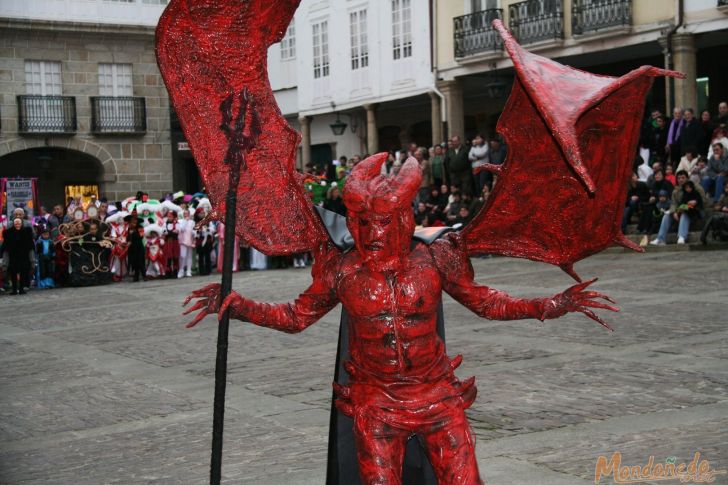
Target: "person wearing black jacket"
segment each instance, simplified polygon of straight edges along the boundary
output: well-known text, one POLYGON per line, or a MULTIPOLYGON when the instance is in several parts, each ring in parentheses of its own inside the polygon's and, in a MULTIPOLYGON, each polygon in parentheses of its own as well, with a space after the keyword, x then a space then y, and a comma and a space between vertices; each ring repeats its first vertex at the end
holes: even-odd
POLYGON ((692 108, 687 108, 684 112, 684 123, 682 133, 680 139, 681 149, 680 156, 684 155, 688 147, 699 147, 703 142, 704 131, 700 121, 695 118, 692 108))
POLYGON ((720 101, 718 108, 718 114, 715 119, 714 122, 715 127, 728 127, 728 102, 724 101, 720 101))
POLYGON ((674 187, 671 182, 665 179, 662 169, 658 169, 654 171, 651 180, 648 180, 647 185, 649 192, 649 200, 641 205, 641 214, 638 226, 639 233, 645 235, 649 234, 652 225, 653 213, 656 206, 660 191, 666 191, 668 199, 670 198, 674 187))
POLYGON ((461 143, 459 135, 453 135, 450 141, 451 146, 447 151, 444 162, 449 174, 451 183, 459 188, 462 194, 467 194, 472 195, 473 189, 473 180, 471 166, 470 162, 468 158, 469 154, 469 147, 461 143))
POLYGON ((343 216, 346 216, 346 208, 343 203, 343 200, 341 194, 341 190, 336 186, 332 186, 328 191, 326 200, 324 202, 324 208, 330 211, 334 212, 343 216))
POLYGON ((23 227, 23 221, 19 218, 13 219, 13 226, 6 229, 3 234, 3 252, 8 256, 8 265, 7 272, 12 284, 12 295, 25 294, 24 288, 29 287, 29 276, 31 268, 31 260, 34 249, 33 233, 31 228, 23 227))
POLYGON ((142 280, 146 280, 145 252, 144 239, 144 230, 141 224, 141 220, 134 215, 129 218, 129 227, 127 235, 128 248, 128 263, 130 267, 130 272, 134 273, 133 281, 138 282, 141 274, 142 280))
POLYGON ((636 173, 633 173, 628 190, 622 222, 621 229, 624 234, 633 214, 638 211, 641 205, 649 201, 650 194, 646 183, 640 181, 636 173))
POLYGON ((668 135, 666 118, 660 114, 656 120, 656 126, 651 130, 650 137, 649 146, 652 158, 652 163, 657 161, 665 163, 667 157, 665 149, 667 143, 668 135))

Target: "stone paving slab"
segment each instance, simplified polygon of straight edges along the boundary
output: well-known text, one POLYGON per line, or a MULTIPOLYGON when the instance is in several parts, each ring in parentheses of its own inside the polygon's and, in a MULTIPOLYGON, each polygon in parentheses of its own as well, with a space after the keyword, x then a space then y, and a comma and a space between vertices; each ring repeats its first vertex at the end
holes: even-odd
MULTIPOLYGON (((211 435, 208 415, 197 413, 180 420, 151 422, 142 427, 136 426, 131 430, 112 430, 105 434, 65 441, 58 447, 41 447, 31 450, 0 452, 4 483, 87 484, 155 484, 206 483, 209 471, 209 450, 211 435)), ((226 416, 227 431, 224 446, 226 452, 224 469, 225 483, 269 483, 266 478, 271 471, 284 464, 286 473, 294 476, 299 470, 316 473, 317 478, 321 479, 326 457, 326 446, 324 433, 305 433, 281 426, 270 420, 228 412, 226 416)))
MULTIPOLYGON (((475 376, 480 393, 469 413, 478 441, 477 452, 482 473, 488 484, 592 484, 597 455, 621 450, 625 463, 643 464, 649 456, 687 458, 699 450, 719 468, 728 468, 728 367, 727 252, 600 254, 576 265, 583 277, 600 276, 594 288, 617 298, 623 312, 606 316, 616 331, 611 333, 579 314, 544 323, 531 320, 500 322, 481 320, 449 297, 444 298, 448 353, 465 355, 458 376, 475 376)), ((208 474, 216 327, 215 318, 207 318, 192 330, 185 329, 180 304, 186 293, 219 279, 214 276, 35 292, 23 297, 0 296, 4 311, 0 316, 0 484, 206 483, 208 474)), ((301 334, 289 335, 236 322, 231 326, 224 466, 225 483, 262 484, 319 484, 324 483, 331 388, 340 310, 336 309, 301 334)), ((574 282, 557 268, 521 260, 493 258, 474 260, 478 281, 521 297, 551 296, 574 282)), ((310 284, 310 275, 304 270, 237 273, 234 287, 247 296, 268 301, 287 301, 310 284)), ((728 483, 723 475, 713 483, 728 483)))

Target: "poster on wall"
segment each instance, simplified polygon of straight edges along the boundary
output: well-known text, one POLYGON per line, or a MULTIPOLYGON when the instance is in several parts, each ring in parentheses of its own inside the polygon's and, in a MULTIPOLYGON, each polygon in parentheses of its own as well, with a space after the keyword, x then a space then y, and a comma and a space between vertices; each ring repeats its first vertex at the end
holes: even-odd
POLYGON ((23 208, 29 218, 35 214, 36 210, 37 187, 35 178, 22 179, 0 178, 2 197, 0 204, 0 209, 9 221, 12 216, 13 211, 18 208, 23 208))

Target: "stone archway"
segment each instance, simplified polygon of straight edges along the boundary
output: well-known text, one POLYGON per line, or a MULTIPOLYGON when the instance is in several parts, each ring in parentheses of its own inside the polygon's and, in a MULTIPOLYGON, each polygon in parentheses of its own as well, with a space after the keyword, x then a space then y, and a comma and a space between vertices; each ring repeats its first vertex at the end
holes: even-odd
POLYGON ((39 143, 31 143, 36 140, 29 139, 30 143, 17 143, 10 146, 17 149, 0 155, 0 177, 34 178, 38 180, 38 196, 41 205, 48 206, 65 203, 67 187, 97 186, 99 193, 104 195, 109 181, 116 181, 115 165, 109 162, 105 164, 93 154, 98 152, 86 144, 84 151, 43 142, 39 143))
POLYGON ((110 154, 104 147, 89 140, 80 139, 75 137, 69 138, 52 137, 42 138, 29 137, 27 138, 17 138, 1 142, 0 145, 0 158, 4 157, 12 153, 35 148, 53 148, 73 150, 84 153, 97 160, 100 164, 101 172, 99 178, 100 184, 109 184, 116 183, 118 175, 116 163, 110 154))

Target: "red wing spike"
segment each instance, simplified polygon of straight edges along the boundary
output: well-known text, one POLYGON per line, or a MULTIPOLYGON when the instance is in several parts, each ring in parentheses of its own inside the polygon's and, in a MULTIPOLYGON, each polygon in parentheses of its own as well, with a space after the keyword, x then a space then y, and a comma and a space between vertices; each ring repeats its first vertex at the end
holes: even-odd
POLYGON ((559 265, 559 267, 576 281, 580 283, 582 282, 582 280, 580 276, 576 273, 573 267, 573 263, 564 263, 559 265))
POLYGON ((643 253, 646 251, 636 243, 630 240, 623 234, 618 234, 615 239, 614 242, 619 245, 628 249, 631 249, 638 252, 643 253))
POLYGON ((502 165, 495 165, 490 163, 486 163, 486 164, 480 166, 473 169, 474 173, 477 174, 483 171, 488 171, 494 174, 499 175, 501 174, 502 169, 502 165))

